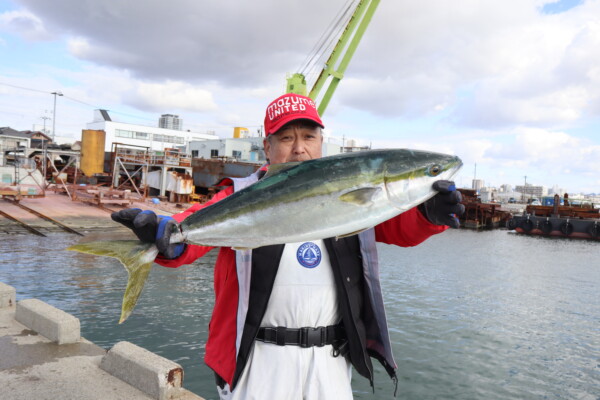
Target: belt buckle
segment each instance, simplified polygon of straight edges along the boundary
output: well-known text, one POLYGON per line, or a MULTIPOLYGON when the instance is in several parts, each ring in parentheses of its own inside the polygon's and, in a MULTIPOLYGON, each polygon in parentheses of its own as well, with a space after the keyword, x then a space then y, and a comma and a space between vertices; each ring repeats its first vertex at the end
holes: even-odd
POLYGON ((300 347, 305 348, 316 346, 321 347, 325 345, 325 330, 321 327, 316 328, 308 327, 300 328, 300 347))

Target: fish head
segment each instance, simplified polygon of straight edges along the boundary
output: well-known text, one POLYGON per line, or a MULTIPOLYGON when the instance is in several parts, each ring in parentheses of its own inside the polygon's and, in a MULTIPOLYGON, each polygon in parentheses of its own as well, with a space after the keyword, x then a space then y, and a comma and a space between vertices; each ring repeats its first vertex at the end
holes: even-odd
POLYGON ((385 162, 384 171, 384 184, 388 199, 393 206, 404 211, 414 207, 432 197, 437 193, 432 187, 433 182, 440 180, 452 180, 462 166, 462 161, 457 156, 431 152, 414 150, 402 150, 390 153, 385 162))

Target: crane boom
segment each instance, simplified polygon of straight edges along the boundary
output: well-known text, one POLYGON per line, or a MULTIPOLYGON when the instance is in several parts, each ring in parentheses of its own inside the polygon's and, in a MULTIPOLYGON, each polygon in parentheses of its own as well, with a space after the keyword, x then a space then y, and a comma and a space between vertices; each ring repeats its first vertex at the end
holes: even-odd
MULTIPOLYGON (((340 81, 343 77, 347 67, 363 35, 371 20, 380 0, 360 0, 354 12, 320 73, 311 90, 309 95, 318 105, 318 112, 322 116, 328 104, 340 81), (326 89, 318 100, 318 97, 327 83, 326 89)), ((306 94, 306 82, 303 74, 297 73, 288 78, 287 92, 290 93, 306 94)))

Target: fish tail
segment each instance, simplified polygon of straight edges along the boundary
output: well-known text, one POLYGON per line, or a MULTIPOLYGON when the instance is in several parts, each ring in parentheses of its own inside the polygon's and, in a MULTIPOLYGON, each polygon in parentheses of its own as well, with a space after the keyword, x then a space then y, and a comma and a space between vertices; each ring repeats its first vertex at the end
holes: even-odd
POLYGON ((127 285, 123 299, 120 319, 119 324, 125 321, 129 316, 133 310, 141 293, 150 271, 152 264, 159 251, 153 243, 146 243, 135 240, 118 240, 116 241, 98 241, 78 244, 68 247, 67 250, 75 251, 83 253, 116 258, 122 263, 128 273, 128 280, 127 285))

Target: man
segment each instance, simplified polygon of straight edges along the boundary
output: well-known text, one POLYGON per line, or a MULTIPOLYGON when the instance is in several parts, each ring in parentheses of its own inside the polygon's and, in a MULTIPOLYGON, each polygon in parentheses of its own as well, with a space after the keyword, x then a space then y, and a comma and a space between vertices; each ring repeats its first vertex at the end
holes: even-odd
MULTIPOLYGON (((452 182, 439 181, 434 184, 439 193, 427 202, 360 234, 344 238, 268 246, 251 250, 220 248, 214 271, 215 304, 209 328, 205 359, 206 364, 215 372, 220 398, 225 399, 351 399, 351 368, 373 382, 372 357, 380 361, 394 381, 396 365, 392 355, 378 273, 376 241, 403 246, 415 246, 431 236, 447 229, 447 225, 458 227, 454 214, 461 214, 464 209, 452 182)), ((274 100, 266 109, 264 149, 270 165, 314 159, 322 157, 323 125, 311 98, 293 94, 286 94, 274 100)), ((190 263, 210 251, 210 247, 168 243, 172 225, 198 210, 210 205, 259 180, 267 168, 262 168, 247 178, 225 180, 228 186, 206 204, 197 204, 172 219, 155 215, 151 211, 125 210, 112 214, 113 219, 131 228, 141 240, 155 242, 161 253, 155 262, 166 267, 176 267, 190 263)))

